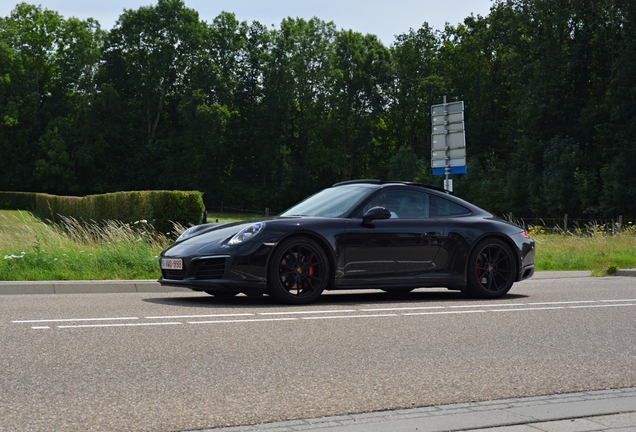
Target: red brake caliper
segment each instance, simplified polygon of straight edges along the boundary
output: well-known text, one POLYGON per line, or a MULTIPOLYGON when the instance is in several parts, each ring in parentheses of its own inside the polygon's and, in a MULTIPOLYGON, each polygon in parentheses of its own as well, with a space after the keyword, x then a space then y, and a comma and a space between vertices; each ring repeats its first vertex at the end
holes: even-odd
MULTIPOLYGON (((304 288, 308 288, 310 285, 311 277, 313 276, 314 272, 314 267, 312 266, 307 269, 307 273, 308 277, 306 281, 305 280, 304 288)), ((308 258, 310 257, 306 257, 306 259, 308 258)), ((312 262, 308 263, 311 264, 311 263, 312 262)))
POLYGON ((484 276, 482 280, 482 273, 480 269, 480 261, 478 260, 476 264, 477 279, 478 279, 481 284, 487 284, 487 278, 484 276))

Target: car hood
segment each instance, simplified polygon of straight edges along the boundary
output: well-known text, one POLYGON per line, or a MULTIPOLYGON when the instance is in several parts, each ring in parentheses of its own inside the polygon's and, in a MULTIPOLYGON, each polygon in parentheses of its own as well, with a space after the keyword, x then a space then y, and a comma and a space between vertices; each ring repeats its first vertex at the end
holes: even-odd
POLYGON ((242 221, 244 222, 210 224, 206 227, 202 227, 201 231, 190 237, 176 243, 172 245, 163 252, 162 256, 179 256, 205 252, 207 250, 217 250, 242 229, 260 221, 242 221))

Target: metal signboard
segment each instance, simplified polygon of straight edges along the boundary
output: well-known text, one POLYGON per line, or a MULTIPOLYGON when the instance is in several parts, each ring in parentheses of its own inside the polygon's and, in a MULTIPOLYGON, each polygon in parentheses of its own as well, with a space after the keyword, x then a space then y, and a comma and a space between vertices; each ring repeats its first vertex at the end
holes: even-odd
POLYGON ((453 123, 448 122, 448 123, 436 125, 432 125, 432 134, 442 134, 456 132, 464 132, 464 126, 463 122, 453 123))
POLYGON ((451 160, 456 159, 465 158, 466 155, 465 148, 458 148, 454 149, 451 149, 447 152, 442 149, 441 151, 437 151, 433 150, 432 153, 432 161, 436 162, 440 160, 445 160, 447 156, 451 160))
POLYGON ((438 134, 432 135, 431 139, 432 141, 432 150, 445 150, 447 146, 448 149, 465 148, 465 139, 463 131, 460 133, 438 134))
POLYGON ((459 158, 444 160, 433 160, 432 163, 432 168, 444 168, 447 166, 451 167, 458 166, 465 166, 466 164, 466 159, 464 156, 463 158, 459 158))
MULTIPOLYGON (((433 168, 432 170, 432 174, 435 175, 441 175, 462 174, 466 174, 467 172, 467 168, 464 164, 460 166, 452 166, 440 168, 433 168)), ((452 192, 452 189, 448 189, 448 190, 452 192)))
POLYGON ((459 101, 447 103, 444 97, 444 104, 434 105, 431 108, 431 164, 433 175, 446 175, 445 185, 452 185, 452 183, 448 178, 448 174, 464 174, 467 172, 466 167, 466 151, 464 121, 464 105, 463 101, 459 101))
POLYGON ((437 115, 432 115, 432 126, 442 125, 446 123, 446 122, 451 123, 462 123, 464 120, 463 111, 458 113, 448 113, 448 115, 441 114, 437 115))
POLYGON ((456 102, 445 103, 436 105, 432 105, 431 112, 433 116, 438 115, 446 115, 452 113, 458 113, 464 111, 464 105, 463 101, 454 101, 456 102))

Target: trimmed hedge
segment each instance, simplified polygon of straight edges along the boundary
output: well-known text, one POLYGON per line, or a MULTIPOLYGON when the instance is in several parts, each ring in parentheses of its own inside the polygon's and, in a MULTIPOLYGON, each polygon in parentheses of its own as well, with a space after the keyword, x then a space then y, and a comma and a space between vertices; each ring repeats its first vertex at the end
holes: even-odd
POLYGON ((129 223, 144 220, 152 224, 159 232, 170 233, 173 229, 173 222, 186 226, 202 223, 205 209, 201 192, 195 191, 134 191, 132 192, 120 192, 80 197, 51 195, 40 193, 22 193, 4 192, 0 193, 0 208, 13 210, 18 209, 32 211, 35 215, 44 220, 59 221, 61 216, 74 218, 78 220, 99 222, 106 220, 117 220, 125 223, 129 223))
POLYGON ((36 200, 35 196, 36 194, 28 192, 0 192, 0 209, 7 210, 19 210, 34 211, 36 206, 36 200))

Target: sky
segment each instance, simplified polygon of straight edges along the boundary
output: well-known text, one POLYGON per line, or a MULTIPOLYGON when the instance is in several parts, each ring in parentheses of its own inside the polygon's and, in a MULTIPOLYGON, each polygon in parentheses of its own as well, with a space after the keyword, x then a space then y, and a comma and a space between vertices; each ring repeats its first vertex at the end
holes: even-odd
MULTIPOLYGON (((365 34, 375 34, 387 47, 395 41, 395 35, 406 33, 411 29, 419 29, 425 21, 435 30, 443 30, 445 22, 456 25, 472 14, 484 16, 488 15, 493 0, 184 0, 186 6, 198 12, 200 19, 209 23, 223 11, 235 13, 237 20, 249 22, 257 21, 265 25, 278 27, 283 19, 287 17, 308 19, 315 17, 325 21, 333 21, 338 29, 349 29, 365 34)), ((65 18, 76 17, 80 19, 95 18, 104 30, 110 30, 124 9, 137 9, 142 6, 149 6, 157 3, 151 0, 23 0, 27 3, 57 12, 65 18)), ((0 16, 7 17, 20 1, 0 0, 0 16)))

